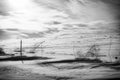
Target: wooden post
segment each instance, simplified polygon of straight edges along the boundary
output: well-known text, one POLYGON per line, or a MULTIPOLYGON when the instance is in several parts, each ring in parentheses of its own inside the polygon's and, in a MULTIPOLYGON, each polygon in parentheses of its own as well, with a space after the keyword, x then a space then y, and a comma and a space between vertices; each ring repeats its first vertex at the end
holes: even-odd
POLYGON ((112 39, 111 38, 112 38, 110 34, 110 41, 109 51, 108 55, 109 53, 110 60, 112 63, 111 51, 112 39))
POLYGON ((22 39, 20 42, 20 55, 22 58, 22 39))
POLYGON ((23 58, 22 47, 22 39, 20 42, 20 54, 22 63, 23 63, 22 56, 23 58))

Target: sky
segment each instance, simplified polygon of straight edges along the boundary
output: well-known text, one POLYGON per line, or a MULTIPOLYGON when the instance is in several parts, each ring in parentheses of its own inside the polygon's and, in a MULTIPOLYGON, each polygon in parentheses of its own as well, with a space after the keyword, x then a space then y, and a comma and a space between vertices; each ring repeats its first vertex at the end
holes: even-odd
MULTIPOLYGON (((120 28, 119 26, 120 14, 119 10, 120 6, 120 1, 118 0, 0 0, 0 40, 3 40, 15 38, 15 39, 20 38, 40 38, 48 36, 52 36, 57 33, 59 33, 63 31, 67 28, 71 28, 71 26, 83 27, 83 26, 88 28, 92 26, 93 27, 98 29, 102 31, 109 32, 119 33, 120 28), (112 23, 112 27, 111 25, 112 23)), ((85 31, 85 29, 82 30, 85 31)))

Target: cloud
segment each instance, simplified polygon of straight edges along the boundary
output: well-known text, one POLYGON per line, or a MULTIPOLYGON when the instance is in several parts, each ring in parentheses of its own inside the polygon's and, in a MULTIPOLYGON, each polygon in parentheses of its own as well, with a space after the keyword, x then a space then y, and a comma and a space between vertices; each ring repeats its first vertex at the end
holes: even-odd
POLYGON ((33 31, 26 30, 14 29, 7 29, 6 28, 7 32, 11 33, 12 38, 24 38, 22 39, 27 38, 39 38, 44 37, 44 33, 43 32, 33 31))
POLYGON ((9 34, 5 31, 6 30, 0 29, 0 40, 4 40, 9 38, 9 34))
POLYGON ((80 29, 78 30, 80 33, 80 30, 85 31, 83 28, 92 30, 93 29, 97 31, 99 30, 102 31, 102 30, 108 32, 110 31, 118 33, 120 32, 120 29, 118 25, 120 23, 114 23, 117 25, 108 26, 112 24, 107 24, 107 23, 116 21, 120 21, 118 19, 120 18, 119 13, 119 8, 120 8, 119 4, 120 4, 118 0, 24 0, 4 0, 0 1, 0 15, 4 15, 5 13, 9 13, 9 8, 7 7, 10 5, 10 9, 12 6, 12 9, 14 10, 10 11, 11 16, 8 17, 3 20, 0 20, 1 29, 4 29, 5 33, 3 34, 11 36, 9 37, 12 38, 16 38, 19 36, 25 38, 35 38, 33 37, 39 38, 46 37, 46 35, 51 34, 51 36, 54 34, 61 32, 61 30, 69 30, 80 29), (10 2, 9 5, 7 4, 6 1, 10 1, 10 2))
POLYGON ((60 31, 56 28, 48 28, 45 32, 45 33, 50 34, 59 32, 60 31))
POLYGON ((26 38, 42 38, 46 35, 42 32, 34 33, 28 33, 24 32, 23 34, 27 35, 28 37, 26 38))
POLYGON ((73 19, 78 19, 84 21, 100 20, 102 19, 107 20, 113 20, 113 19, 116 15, 117 13, 114 12, 120 10, 115 8, 117 5, 118 0, 113 0, 115 1, 109 0, 35 0, 37 4, 38 4, 38 3, 43 5, 49 8, 59 10, 57 11, 62 11, 66 13, 73 19))
POLYGON ((23 33, 21 33, 19 29, 3 29, 8 33, 7 36, 10 36, 6 39, 17 39, 28 38, 28 35, 27 35, 23 33))
POLYGON ((109 33, 111 32, 116 33, 120 33, 120 27, 116 25, 119 25, 120 19, 120 1, 118 0, 33 0, 37 2, 36 3, 46 7, 50 9, 54 9, 62 12, 68 15, 71 20, 71 22, 67 17, 67 24, 64 24, 65 27, 63 29, 65 30, 72 29, 71 27, 75 26, 82 27, 87 27, 91 29, 97 30, 100 29, 100 31, 109 32, 109 33), (112 22, 114 22, 114 21, 119 23, 111 23, 112 22), (81 24, 81 22, 85 23, 87 24, 81 24), (115 25, 113 25, 111 26, 111 24, 113 24, 115 25), (108 23, 109 23, 110 21, 110 24, 107 24, 108 23), (106 24, 108 25, 106 26, 105 26, 106 24), (76 23, 77 22, 79 23, 76 23), (91 27, 92 26, 94 27, 91 27))
POLYGON ((43 34, 39 32, 35 33, 37 32, 30 32, 25 30, 13 29, 0 29, 0 40, 14 39, 19 39, 32 38, 39 38, 43 37, 43 34))
POLYGON ((98 21, 97 21, 93 23, 89 23, 89 29, 93 30, 93 29, 97 31, 94 31, 98 34, 118 34, 119 36, 120 32, 120 25, 118 21, 112 22, 98 21))
POLYGON ((5 29, 8 31, 19 31, 19 29, 14 28, 10 29, 12 28, 5 29))
POLYGON ((8 4, 7 6, 6 0, 0 0, 0 14, 1 16, 5 16, 10 15, 8 13, 9 9, 8 4))
POLYGON ((119 11, 120 7, 120 1, 118 0, 101 0, 105 3, 108 4, 111 9, 111 12, 113 13, 113 17, 114 15, 116 19, 120 20, 120 9, 119 11))
MULTIPOLYGON (((10 13, 11 15, 3 19, 0 19, 0 24, 2 29, 13 28, 28 30, 33 30, 42 31, 46 30, 46 26, 47 27, 55 26, 61 24, 62 20, 64 20, 64 17, 66 20, 66 15, 64 13, 57 11, 53 9, 49 9, 42 6, 38 6, 38 4, 36 4, 33 2, 32 1, 34 0, 24 0, 26 1, 22 0, 6 0, 6 5, 8 4, 10 7, 10 11, 11 9, 10 13)), ((3 7, 2 8, 3 10, 3 7)))
POLYGON ((58 33, 60 31, 56 28, 47 28, 47 30, 43 31, 34 31, 28 30, 24 30, 20 29, 22 30, 15 28, 12 29, 10 28, 6 29, 0 29, 0 40, 13 39, 23 39, 36 38, 43 38, 48 36, 46 35, 50 35, 54 33, 58 33))
POLYGON ((51 25, 59 25, 63 23, 59 21, 50 21, 52 22, 48 22, 44 24, 51 25))
POLYGON ((88 24, 72 24, 79 27, 88 27, 88 24))

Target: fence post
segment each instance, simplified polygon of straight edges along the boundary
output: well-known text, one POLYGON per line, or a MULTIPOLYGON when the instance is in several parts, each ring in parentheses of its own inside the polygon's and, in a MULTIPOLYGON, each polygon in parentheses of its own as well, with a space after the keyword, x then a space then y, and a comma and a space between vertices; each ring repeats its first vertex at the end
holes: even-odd
POLYGON ((110 61, 112 62, 111 50, 112 41, 111 37, 112 38, 110 34, 110 42, 109 51, 108 55, 109 53, 110 61))
POLYGON ((23 61, 22 58, 23 60, 22 56, 23 58, 22 47, 22 40, 20 40, 20 55, 22 63, 23 63, 23 61))

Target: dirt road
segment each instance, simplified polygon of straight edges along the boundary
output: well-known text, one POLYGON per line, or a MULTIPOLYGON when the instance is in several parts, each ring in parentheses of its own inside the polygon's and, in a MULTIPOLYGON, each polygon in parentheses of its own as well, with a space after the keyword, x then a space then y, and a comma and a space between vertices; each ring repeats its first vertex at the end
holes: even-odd
POLYGON ((3 64, 1 65, 0 66, 0 80, 50 80, 52 79, 48 79, 47 77, 44 76, 46 75, 41 75, 36 73, 32 73, 28 70, 19 68, 11 65, 3 64))
MULTIPOLYGON (((57 63, 41 64, 41 61, 41 60, 38 61, 25 61, 23 65, 21 61, 12 61, 4 62, 0 62, 0 80, 114 80, 114 78, 119 78, 120 80, 120 73, 119 69, 115 70, 117 69, 112 69, 108 67, 102 67, 104 66, 100 67, 92 68, 90 67, 96 64, 86 63, 76 63, 78 62, 70 63, 57 63)), ((44 61, 42 61, 42 62, 46 62, 44 61)))

